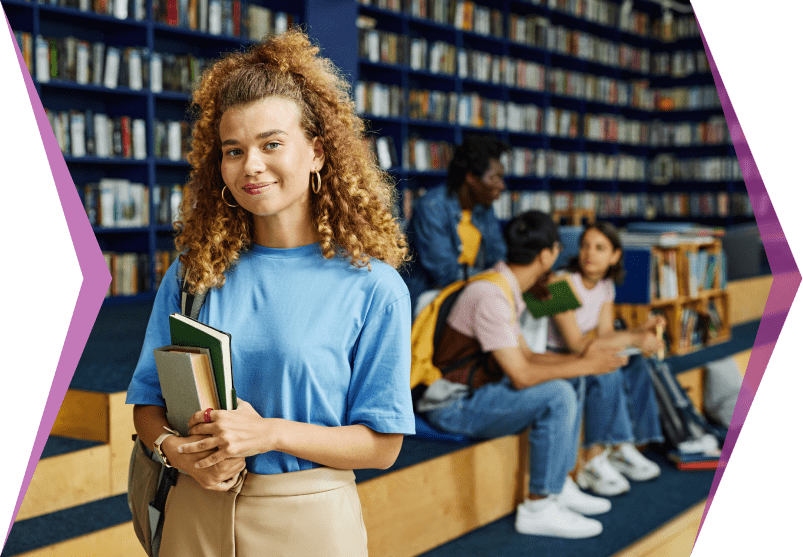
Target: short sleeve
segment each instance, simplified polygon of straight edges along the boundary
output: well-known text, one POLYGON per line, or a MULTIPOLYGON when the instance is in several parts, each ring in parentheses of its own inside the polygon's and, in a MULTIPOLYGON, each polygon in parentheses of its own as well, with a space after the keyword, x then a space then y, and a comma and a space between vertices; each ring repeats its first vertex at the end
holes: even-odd
POLYGON ((605 279, 604 302, 613 302, 615 299, 615 285, 612 279, 605 279))
POLYGON ((477 340, 483 351, 491 351, 499 349, 519 346, 519 331, 518 320, 513 318, 511 304, 504 292, 499 287, 488 281, 480 280, 473 282, 467 286, 456 303, 447 321, 450 326, 461 333, 477 340))
POLYGON ((149 320, 143 345, 136 368, 127 392, 126 404, 133 404, 166 406, 162 395, 153 353, 153 349, 170 344, 170 337, 168 316, 172 313, 180 312, 180 287, 177 275, 180 261, 176 260, 169 268, 160 284, 149 320))
POLYGON ((352 378, 349 386, 346 425, 362 424, 380 433, 415 434, 415 426, 410 387, 411 333, 411 314, 409 294, 404 293, 401 297, 374 310, 369 311, 354 352, 352 378))

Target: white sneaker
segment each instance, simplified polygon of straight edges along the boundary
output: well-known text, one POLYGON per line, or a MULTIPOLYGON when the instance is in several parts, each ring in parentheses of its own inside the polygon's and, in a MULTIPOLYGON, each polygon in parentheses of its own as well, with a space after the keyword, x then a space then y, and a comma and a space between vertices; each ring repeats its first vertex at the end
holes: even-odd
POLYGON ((572 510, 585 515, 596 515, 608 512, 611 508, 611 502, 604 498, 592 496, 581 491, 577 485, 571 478, 567 476, 563 490, 557 497, 559 503, 572 510))
POLYGON ((518 533, 574 539, 586 538, 598 535, 602 532, 602 525, 599 521, 585 517, 559 503, 556 496, 549 496, 548 498, 536 501, 526 501, 518 506, 515 522, 515 528, 518 533))
POLYGON ((631 443, 627 443, 621 445, 618 449, 614 449, 609 456, 610 463, 622 474, 633 481, 646 481, 660 476, 660 467, 654 462, 648 459, 631 443))
POLYGON ((577 483, 582 488, 593 492, 598 495, 607 496, 612 496, 621 494, 627 492, 630 488, 629 483, 625 477, 613 467, 608 457, 608 449, 588 462, 583 469, 577 474, 577 483))

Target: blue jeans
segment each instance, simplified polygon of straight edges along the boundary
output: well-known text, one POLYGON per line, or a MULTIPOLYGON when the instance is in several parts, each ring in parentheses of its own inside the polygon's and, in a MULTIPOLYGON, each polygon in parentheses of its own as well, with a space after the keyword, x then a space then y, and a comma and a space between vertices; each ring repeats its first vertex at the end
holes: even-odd
POLYGON ((608 374, 582 377, 569 380, 577 391, 581 407, 584 411, 584 447, 595 445, 611 445, 629 442, 643 444, 663 441, 658 407, 648 367, 650 362, 642 356, 632 356, 627 366, 608 374))
POLYGON ((573 469, 577 456, 579 426, 578 395, 567 381, 555 380, 517 391, 506 377, 498 382, 485 385, 475 390, 472 396, 459 399, 426 414, 427 420, 434 426, 448 432, 461 434, 476 438, 491 438, 518 433, 532 425, 529 435, 530 453, 530 493, 541 495, 558 494, 562 491, 567 474, 573 469))

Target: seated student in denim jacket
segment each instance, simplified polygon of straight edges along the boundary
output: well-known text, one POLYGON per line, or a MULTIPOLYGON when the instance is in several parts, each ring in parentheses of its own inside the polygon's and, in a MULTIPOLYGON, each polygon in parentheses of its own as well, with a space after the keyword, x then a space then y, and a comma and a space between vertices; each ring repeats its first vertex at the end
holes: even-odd
POLYGON ((582 515, 606 513, 611 507, 610 501, 582 493, 568 474, 574 467, 577 457, 579 426, 578 398, 576 392, 565 379, 592 374, 609 373, 626 362, 616 351, 592 342, 582 355, 533 354, 522 337, 518 320, 526 307, 521 293, 530 289, 550 270, 560 251, 558 231, 552 219, 542 212, 529 211, 513 219, 506 228, 507 262, 498 262, 492 269, 503 276, 513 296, 513 307, 502 286, 489 280, 475 280, 462 291, 447 318, 447 325, 432 361, 441 368, 479 350, 489 353, 488 364, 482 367, 469 379, 471 364, 448 373, 428 387, 416 407, 433 426, 445 431, 477 438, 489 438, 517 433, 530 426, 530 479, 528 499, 517 508, 516 529, 520 533, 570 538, 583 538, 598 535, 602 530, 601 522, 582 515))
POLYGON ((407 231, 409 244, 413 253, 413 260, 408 271, 402 275, 410 291, 412 307, 415 315, 419 296, 426 291, 441 288, 488 268, 504 258, 506 250, 499 223, 491 206, 505 188, 503 167, 499 159, 511 148, 506 143, 494 137, 484 136, 469 136, 457 149, 449 167, 447 183, 429 191, 417 201, 407 231))

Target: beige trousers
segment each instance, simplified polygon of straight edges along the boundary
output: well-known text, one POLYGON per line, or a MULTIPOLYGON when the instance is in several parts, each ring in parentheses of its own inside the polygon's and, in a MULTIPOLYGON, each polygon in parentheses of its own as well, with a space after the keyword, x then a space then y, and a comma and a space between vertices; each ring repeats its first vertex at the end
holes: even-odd
POLYGON ((190 476, 182 474, 168 496, 160 557, 317 557, 367 557, 367 538, 353 472, 323 467, 310 470, 271 475, 246 474, 229 492, 219 492, 202 489, 190 476))

